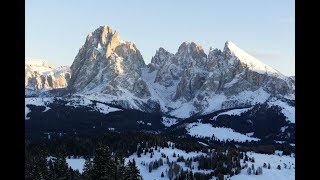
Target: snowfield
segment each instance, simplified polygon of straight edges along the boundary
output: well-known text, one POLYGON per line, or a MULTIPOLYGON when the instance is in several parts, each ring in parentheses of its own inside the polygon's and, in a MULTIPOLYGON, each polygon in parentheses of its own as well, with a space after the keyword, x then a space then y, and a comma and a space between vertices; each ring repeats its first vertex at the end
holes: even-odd
MULTIPOLYGON (((247 161, 249 167, 251 167, 253 163, 256 169, 263 166, 263 163, 270 163, 271 169, 263 168, 263 175, 247 175, 247 169, 242 169, 240 174, 231 177, 231 180, 244 180, 251 179, 268 180, 272 179, 281 180, 286 180, 295 179, 295 158, 292 156, 286 156, 272 155, 262 154, 251 152, 247 152, 248 157, 254 157, 256 162, 252 163, 247 161), (281 166, 281 170, 276 169, 279 164, 281 166), (286 168, 284 167, 284 163, 286 164, 286 168)), ((193 152, 187 153, 181 149, 163 148, 157 148, 161 151, 154 150, 154 154, 152 158, 150 158, 150 152, 145 155, 142 153, 140 158, 138 158, 136 153, 125 159, 125 163, 128 163, 129 160, 135 159, 138 168, 144 180, 170 180, 165 172, 167 168, 168 171, 168 166, 166 163, 166 158, 162 158, 164 163, 164 164, 150 173, 148 168, 148 164, 152 161, 161 158, 161 153, 166 154, 169 158, 170 161, 176 162, 177 156, 174 159, 173 155, 174 151, 176 155, 183 156, 185 159, 202 155, 206 155, 203 153, 199 153, 193 152), (165 176, 161 177, 162 171, 165 176)), ((194 166, 193 172, 210 173, 210 170, 198 170, 198 162, 192 162, 192 166, 194 166)), ((188 169, 183 162, 177 162, 184 170, 188 169)), ((244 165, 241 159, 241 165, 244 165)), ((211 178, 215 180, 215 177, 211 178)))
MULTIPOLYGON (((268 165, 269 162, 271 166, 271 169, 263 168, 263 174, 261 175, 248 175, 246 169, 242 169, 240 174, 234 176, 230 178, 233 180, 257 180, 255 179, 264 180, 269 180, 273 179, 278 180, 288 180, 295 179, 295 158, 291 156, 285 156, 261 154, 252 152, 247 152, 248 157, 254 157, 255 159, 255 164, 254 162, 255 169, 260 166, 262 167, 264 162, 268 165), (281 170, 278 170, 277 167, 279 165, 281 166, 281 170), (286 164, 287 168, 284 167, 284 163, 286 164)), ((252 166, 252 162, 248 162, 248 167, 252 166)), ((241 160, 241 164, 243 165, 243 160, 241 160)))
MULTIPOLYGON (((135 153, 124 160, 126 164, 130 160, 135 159, 136 163, 137 166, 144 180, 169 180, 169 179, 166 173, 166 168, 168 171, 169 167, 167 163, 166 165, 166 158, 162 158, 163 160, 163 166, 160 166, 158 169, 152 170, 151 174, 149 171, 148 164, 152 161, 157 160, 162 157, 161 156, 161 152, 162 153, 166 154, 169 158, 170 163, 171 161, 176 162, 179 154, 179 156, 183 156, 184 158, 185 159, 198 156, 201 155, 205 155, 204 153, 200 152, 199 153, 193 152, 186 153, 185 151, 179 149, 165 148, 158 147, 158 150, 154 150, 154 154, 152 158, 150 158, 150 152, 145 155, 142 153, 140 158, 139 159, 136 153, 135 153), (165 175, 166 176, 162 177, 161 176, 162 171, 165 175), (175 153, 177 157, 173 157, 173 153, 175 153), (143 163, 147 164, 145 165, 141 164, 143 163)), ((192 166, 194 166, 193 172, 211 173, 209 172, 211 171, 197 170, 198 164, 197 162, 192 162, 192 166)), ((190 170, 187 166, 186 168, 184 162, 179 162, 176 164, 178 164, 185 170, 189 169, 190 170)))
POLYGON ((250 137, 248 136, 234 131, 230 128, 216 127, 212 127, 212 125, 210 124, 195 123, 191 123, 187 125, 186 129, 191 136, 197 137, 201 137, 205 138, 206 137, 211 138, 213 135, 221 141, 232 140, 240 142, 245 142, 246 140, 251 141, 256 141, 260 140, 258 138, 250 137))
POLYGON ((123 111, 120 109, 111 107, 107 105, 100 103, 96 103, 95 109, 102 113, 107 114, 111 112, 118 111, 123 111))

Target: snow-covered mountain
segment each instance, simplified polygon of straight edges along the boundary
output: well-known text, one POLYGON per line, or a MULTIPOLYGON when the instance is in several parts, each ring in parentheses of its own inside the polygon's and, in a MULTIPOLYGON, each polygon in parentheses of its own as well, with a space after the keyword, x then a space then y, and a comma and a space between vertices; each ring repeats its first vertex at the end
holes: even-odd
POLYGON ((45 61, 43 60, 25 60, 25 83, 26 95, 29 94, 33 92, 34 93, 38 91, 44 91, 52 89, 64 88, 67 87, 69 81, 71 76, 70 72, 70 68, 67 66, 61 66, 56 68, 45 61))
MULTIPOLYGON (((183 42, 175 54, 169 52, 160 47, 152 58, 151 63, 146 65, 140 52, 133 42, 120 40, 118 32, 114 31, 108 26, 102 26, 88 35, 84 44, 80 49, 70 69, 72 76, 66 89, 69 95, 75 95, 81 98, 117 105, 127 109, 135 109, 147 112, 159 111, 165 114, 179 118, 185 118, 195 115, 207 114, 222 109, 247 107, 260 103, 272 101, 279 105, 284 104, 283 108, 287 108, 286 100, 295 100, 295 79, 285 76, 278 71, 253 57, 230 41, 226 42, 223 50, 211 48, 207 55, 200 44, 192 42, 183 42)), ((55 86, 50 84, 52 76, 26 74, 26 87, 31 86, 38 89, 45 87, 64 87, 68 81, 69 73, 62 73, 63 78, 56 82, 66 82, 55 86), (37 79, 36 83, 31 83, 33 79, 37 79), (43 82, 40 77, 47 77, 43 82)), ((48 70, 51 68, 44 65, 48 70)))

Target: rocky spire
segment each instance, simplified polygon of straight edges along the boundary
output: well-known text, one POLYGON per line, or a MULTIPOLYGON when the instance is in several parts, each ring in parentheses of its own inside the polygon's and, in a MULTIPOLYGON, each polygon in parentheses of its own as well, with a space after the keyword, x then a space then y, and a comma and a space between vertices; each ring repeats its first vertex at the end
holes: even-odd
POLYGON ((112 30, 109 26, 101 26, 88 35, 84 44, 77 55, 71 67, 72 76, 68 88, 72 92, 98 92, 114 94, 121 94, 121 89, 126 89, 138 96, 142 97, 149 95, 148 89, 143 81, 141 81, 141 70, 145 65, 144 61, 140 52, 136 47, 134 43, 126 41, 121 41, 117 32, 112 30))

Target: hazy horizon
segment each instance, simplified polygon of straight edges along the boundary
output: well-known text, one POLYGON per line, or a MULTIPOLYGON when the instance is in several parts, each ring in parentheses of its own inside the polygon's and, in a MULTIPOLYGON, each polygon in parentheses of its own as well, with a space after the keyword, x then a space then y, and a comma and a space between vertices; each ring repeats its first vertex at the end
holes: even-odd
POLYGON ((129 1, 87 1, 50 1, 28 0, 26 4, 26 31, 25 58, 46 60, 55 66, 66 65, 71 65, 80 47, 84 44, 86 36, 100 26, 107 25, 119 32, 120 39, 134 42, 142 55, 146 64, 150 63, 152 57, 158 48, 162 47, 172 53, 176 53, 181 43, 186 41, 199 43, 207 54, 211 46, 222 50, 225 42, 229 40, 233 42, 239 47, 263 62, 278 70, 282 73, 290 76, 295 74, 294 23, 294 1, 279 1, 256 2, 252 0, 247 0, 239 2, 231 1, 202 1, 198 2, 166 1, 156 1, 152 3, 148 1, 133 2, 129 1))

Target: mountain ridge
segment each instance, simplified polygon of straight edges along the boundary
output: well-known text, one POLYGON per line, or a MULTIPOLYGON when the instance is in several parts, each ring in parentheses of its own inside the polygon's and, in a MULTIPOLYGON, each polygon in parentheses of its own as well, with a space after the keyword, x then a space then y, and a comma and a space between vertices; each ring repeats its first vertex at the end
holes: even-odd
POLYGON ((129 109, 138 109, 144 111, 160 111, 166 114, 182 118, 186 118, 198 113, 202 114, 225 108, 242 107, 264 102, 273 97, 294 99, 295 79, 287 77, 271 67, 261 62, 238 47, 230 41, 226 41, 224 49, 211 49, 207 55, 200 44, 192 42, 184 42, 179 46, 178 51, 174 54, 160 47, 147 66, 140 52, 133 42, 120 40, 118 32, 114 31, 108 26, 101 26, 88 35, 84 44, 80 49, 70 69, 71 77, 66 90, 67 94, 84 95, 90 99, 113 103, 129 109))

